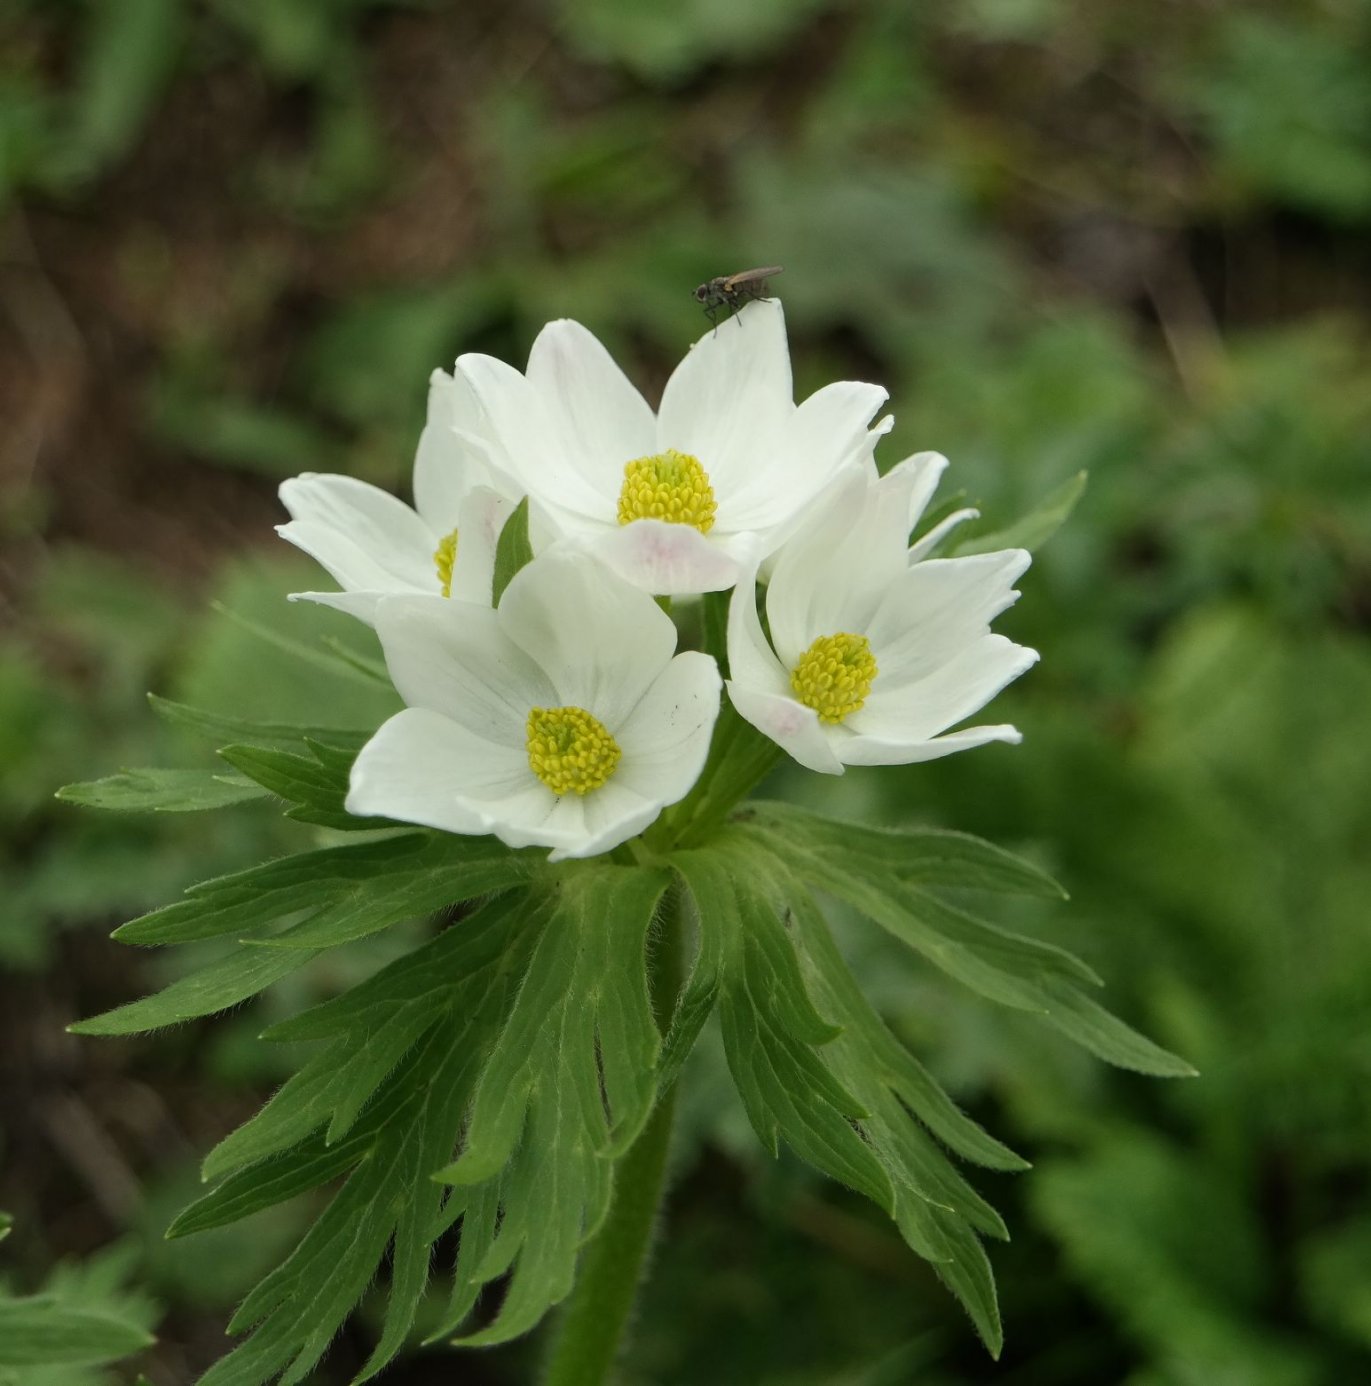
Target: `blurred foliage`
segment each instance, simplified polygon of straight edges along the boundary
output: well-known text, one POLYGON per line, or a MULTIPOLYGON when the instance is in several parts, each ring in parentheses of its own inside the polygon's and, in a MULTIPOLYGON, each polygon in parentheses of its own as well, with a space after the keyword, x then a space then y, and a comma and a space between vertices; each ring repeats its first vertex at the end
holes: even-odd
MULTIPOLYGON (((1009 1345, 993 1369, 930 1276, 852 1199, 758 1156, 707 1043, 692 1066, 674 1212, 627 1370, 631 1382, 843 1386, 976 1381, 1260 1386, 1359 1380, 1371 1372, 1371 969, 1367 705, 1371 697, 1371 256, 1371 4, 1357 0, 1073 7, 1062 0, 635 5, 623 0, 551 0, 514 6, 366 0, 12 0, 0 9, 0 208, 9 211, 0 283, 5 352, 0 655, 0 945, 7 1059, 0 1202, 20 1216, 7 1250, 26 1288, 64 1257, 127 1234, 134 1276, 170 1308, 147 1368, 158 1386, 186 1381, 222 1350, 225 1311, 292 1234, 290 1220, 162 1245, 158 1236, 187 1191, 192 1160, 258 1102, 282 1071, 256 1013, 124 1049, 54 1049, 63 1024, 170 979, 113 959, 100 934, 195 880, 317 839, 252 802, 224 814, 105 817, 51 801, 52 788, 137 764, 214 764, 147 713, 145 690, 246 716, 367 726, 386 711, 366 677, 291 659, 208 600, 292 640, 366 633, 280 602, 311 570, 268 559, 276 480, 311 467, 405 487, 430 369, 469 349, 520 360, 539 324, 561 314, 585 320, 652 391, 702 324, 690 287, 745 264, 779 263, 801 390, 842 374, 886 383, 897 422, 885 459, 931 445, 953 457, 947 487, 984 511, 968 541, 1000 531, 1089 471, 1089 489, 1038 558, 1005 631, 1043 650, 1043 663, 996 706, 1027 741, 917 768, 781 786, 832 814, 959 827, 1034 853, 1073 890, 1072 908, 1014 920, 1084 954, 1110 983, 1110 1004, 1202 1069, 1198 1082, 1165 1086, 1111 1074, 1012 1018, 983 1014, 849 920, 843 938, 872 995, 967 1107, 1036 1161, 1031 1174, 988 1182, 1016 1237, 998 1260, 1009 1345), (121 1163, 148 1185, 136 1205, 119 1198, 121 1163)), ((473 1383, 527 1380, 528 1348, 464 1362, 473 1383)), ((355 1329, 318 1378, 345 1381, 371 1346, 355 1329)), ((386 1375, 398 1383, 446 1379, 443 1357, 418 1353, 386 1375)), ((348 956, 360 976, 388 957, 385 937, 348 956)), ((328 993, 341 979, 304 972, 293 999, 328 993)))

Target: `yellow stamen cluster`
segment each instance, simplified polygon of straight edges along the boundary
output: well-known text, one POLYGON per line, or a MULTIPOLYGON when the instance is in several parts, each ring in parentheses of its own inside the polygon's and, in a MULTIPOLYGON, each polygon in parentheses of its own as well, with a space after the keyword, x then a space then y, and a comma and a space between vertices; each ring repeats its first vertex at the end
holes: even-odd
POLYGON ((791 675, 791 687, 801 702, 815 711, 823 723, 838 724, 864 705, 879 670, 866 636, 846 632, 817 638, 797 663, 791 675))
POLYGON ((455 529, 441 540, 433 555, 433 559, 443 595, 446 599, 451 596, 451 585, 458 544, 458 531, 455 529))
POLYGON ((713 488, 703 467, 695 456, 669 449, 661 453, 636 459, 626 463, 617 514, 620 525, 647 518, 690 525, 707 534, 713 526, 717 507, 713 488))
POLYGON ((613 774, 621 757, 620 747, 601 722, 581 707, 568 706, 551 709, 535 708, 529 712, 526 727, 526 746, 530 767, 542 782, 559 797, 568 793, 584 795, 604 785, 613 774))

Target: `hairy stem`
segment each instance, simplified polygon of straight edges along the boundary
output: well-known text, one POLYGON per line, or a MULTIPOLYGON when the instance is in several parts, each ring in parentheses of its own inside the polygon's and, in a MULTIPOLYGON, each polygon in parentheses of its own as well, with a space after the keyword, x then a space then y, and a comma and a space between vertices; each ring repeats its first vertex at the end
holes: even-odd
MULTIPOLYGON (((562 1311, 543 1378, 543 1386, 604 1386, 618 1354, 655 1235, 663 1189, 675 1104, 675 1086, 660 1095, 650 1118, 630 1151, 616 1164, 613 1199, 605 1223, 585 1252, 574 1288, 562 1311)), ((683 979, 682 902, 674 889, 666 901, 659 944, 653 962, 652 993, 659 1027, 665 1032, 683 979)))

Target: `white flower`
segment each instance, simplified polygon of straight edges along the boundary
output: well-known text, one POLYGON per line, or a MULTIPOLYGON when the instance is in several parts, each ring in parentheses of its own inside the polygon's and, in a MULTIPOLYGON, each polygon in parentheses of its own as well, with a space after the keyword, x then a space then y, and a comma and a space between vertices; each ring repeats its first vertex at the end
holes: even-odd
POLYGON ((637 834, 688 792, 703 768, 720 702, 720 677, 712 657, 692 652, 675 655, 676 628, 654 600, 584 554, 563 547, 536 558, 513 577, 496 610, 395 596, 379 603, 375 621, 392 679, 408 707, 381 726, 355 761, 346 806, 351 813, 386 817, 465 834, 494 834, 511 846, 542 845, 554 848, 553 860, 601 853, 637 834))
POLYGON ((779 301, 754 302, 698 341, 670 377, 656 416, 592 333, 572 320, 548 323, 532 346, 526 374, 486 355, 464 355, 456 364, 483 407, 482 427, 466 440, 529 495, 537 532, 563 537, 589 549, 637 587, 664 596, 727 589, 776 549, 845 468, 869 465, 875 439, 889 424, 867 427, 887 395, 877 386, 851 382, 830 383, 796 407, 783 316, 779 301))
POLYGON ((1031 561, 1027 551, 1011 550, 950 559, 923 559, 932 539, 965 513, 952 517, 911 548, 908 535, 936 485, 946 459, 928 452, 909 459, 875 484, 860 476, 845 481, 828 506, 787 543, 778 557, 765 595, 771 642, 762 633, 750 574, 735 589, 728 614, 729 695, 740 714, 802 764, 816 771, 841 774, 845 765, 893 764, 927 760, 991 741, 1019 742, 1020 734, 1010 725, 983 726, 947 733, 1038 660, 1038 654, 989 631, 989 622, 1018 597, 1012 586, 1031 561))
POLYGON ((279 496, 293 518, 276 532, 320 562, 345 590, 338 592, 302 592, 291 596, 335 607, 373 624, 377 603, 387 595, 412 594, 490 604, 496 540, 513 507, 507 484, 492 476, 457 434, 458 422, 468 431, 475 426, 476 410, 465 381, 435 370, 430 381, 427 421, 417 449, 414 472, 415 509, 375 486, 348 476, 307 473, 282 483, 279 496))

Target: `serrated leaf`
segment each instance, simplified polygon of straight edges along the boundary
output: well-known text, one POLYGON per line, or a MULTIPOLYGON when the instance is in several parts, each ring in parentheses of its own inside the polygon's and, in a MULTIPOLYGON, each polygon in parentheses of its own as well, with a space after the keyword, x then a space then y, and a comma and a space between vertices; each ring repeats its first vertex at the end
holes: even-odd
POLYGON ((220 808, 267 797, 267 791, 245 776, 199 769, 150 769, 125 769, 118 774, 93 781, 67 785, 57 791, 56 797, 65 802, 106 810, 150 812, 195 812, 220 808))
POLYGON ((0 1367, 32 1367, 61 1365, 94 1365, 117 1360, 150 1346, 156 1339, 140 1326, 109 1314, 74 1308, 50 1296, 7 1298, 0 1295, 0 1367))
POLYGON ((1037 552, 1067 520, 1086 489, 1088 474, 1082 470, 1053 491, 1032 511, 1006 527, 990 533, 971 536, 951 545, 952 555, 961 556, 1017 548, 1037 552))
POLYGON ((292 804, 286 816, 300 821, 343 830, 369 830, 395 826, 390 820, 351 815, 344 806, 348 785, 348 770, 352 757, 351 753, 314 744, 308 755, 262 746, 238 745, 220 748, 219 755, 255 783, 292 804))
POLYGON ((515 507, 503 526, 497 541, 492 580, 492 606, 498 606, 506 588, 515 575, 533 559, 533 553, 528 533, 529 500, 525 496, 515 507))

